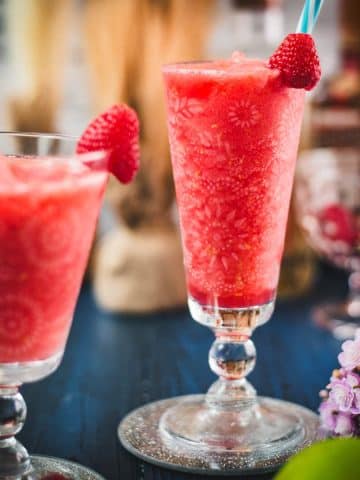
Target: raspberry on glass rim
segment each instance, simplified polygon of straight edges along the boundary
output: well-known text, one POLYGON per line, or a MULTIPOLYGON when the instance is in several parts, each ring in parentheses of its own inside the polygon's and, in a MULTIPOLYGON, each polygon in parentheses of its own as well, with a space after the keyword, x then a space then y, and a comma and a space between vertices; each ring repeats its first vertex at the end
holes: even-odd
POLYGON ((139 157, 140 153, 139 144, 139 122, 136 112, 125 104, 113 106, 103 113, 98 116, 89 124, 77 143, 76 152, 80 154, 95 151, 104 150, 109 152, 108 169, 121 183, 127 183, 131 182, 139 168, 139 157))
POLYGON ((321 75, 321 71, 320 62, 314 41, 311 35, 307 33, 290 33, 283 41, 277 49, 272 55, 269 60, 269 64, 270 68, 278 69, 281 73, 282 82, 288 87, 308 90, 312 90, 316 85, 320 79, 321 75))

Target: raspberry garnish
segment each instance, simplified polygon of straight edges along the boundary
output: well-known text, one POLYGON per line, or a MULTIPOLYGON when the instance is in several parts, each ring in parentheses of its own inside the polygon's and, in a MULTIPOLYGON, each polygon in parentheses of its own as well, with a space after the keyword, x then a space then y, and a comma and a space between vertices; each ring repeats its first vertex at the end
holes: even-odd
POLYGON ((88 126, 80 138, 77 145, 76 153, 84 153, 93 151, 106 150, 110 152, 108 167, 110 172, 122 183, 129 183, 135 175, 139 167, 139 122, 136 112, 125 104, 115 105, 94 119, 88 126))
POLYGON ((286 86, 294 88, 302 88, 308 90, 313 89, 320 79, 321 73, 321 69, 319 59, 314 41, 311 35, 303 33, 293 33, 286 36, 278 48, 269 59, 269 67, 278 69, 281 73, 283 82, 286 86))

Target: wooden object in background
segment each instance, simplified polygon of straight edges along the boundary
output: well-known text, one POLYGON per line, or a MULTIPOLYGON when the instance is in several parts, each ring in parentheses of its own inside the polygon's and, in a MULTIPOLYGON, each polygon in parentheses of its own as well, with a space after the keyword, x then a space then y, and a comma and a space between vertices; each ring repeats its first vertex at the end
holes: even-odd
POLYGON ((166 228, 150 227, 139 229, 119 228, 107 236, 99 243, 97 256, 95 260, 97 268, 94 279, 96 292, 101 304, 109 310, 125 312, 145 312, 167 309, 184 304, 186 287, 182 273, 183 269, 180 240, 177 230, 173 225, 166 228))
POLYGON ((101 111, 113 103, 126 102, 135 108, 139 114, 141 126, 141 169, 134 182, 126 187, 111 181, 107 197, 120 224, 99 243, 94 262, 95 292, 101 305, 109 310, 134 311, 150 311, 185 304, 186 292, 179 234, 172 218, 171 211, 174 201, 174 193, 167 135, 161 69, 162 64, 175 61, 201 58, 208 38, 213 0, 159 0, 86 0, 84 22, 88 64, 92 75, 93 95, 97 111, 101 111))
MULTIPOLYGON (((161 65, 168 62, 201 58, 206 43, 214 0, 91 0, 82 1, 86 57, 92 82, 92 99, 96 114, 115 103, 125 102, 134 107, 139 114, 141 125, 141 146, 142 150, 141 169, 134 183, 129 186, 122 186, 110 180, 108 199, 118 221, 116 228, 105 236, 96 249, 92 263, 97 297, 102 306, 111 310, 140 311, 153 310, 185 304, 186 292, 179 235, 171 213, 174 202, 174 195, 167 135, 161 72, 161 65)), ((63 91, 63 79, 71 12, 76 2, 69 0, 12 0, 6 3, 12 60, 17 69, 17 76, 22 79, 19 93, 9 103, 10 128, 15 130, 50 132, 56 130, 55 122, 63 91)))
POLYGON ((10 58, 15 67, 15 74, 17 79, 21 78, 19 94, 9 101, 8 109, 10 129, 18 131, 54 132, 56 115, 61 99, 62 94, 64 66, 67 47, 67 37, 66 33, 72 7, 72 0, 59 0, 55 1, 43 0, 12 0, 7 2, 7 26, 10 39, 10 58))

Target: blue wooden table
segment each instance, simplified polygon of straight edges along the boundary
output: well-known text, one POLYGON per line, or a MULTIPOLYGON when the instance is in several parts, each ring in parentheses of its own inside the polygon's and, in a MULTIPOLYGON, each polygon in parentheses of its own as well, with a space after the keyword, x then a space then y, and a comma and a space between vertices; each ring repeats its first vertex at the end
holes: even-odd
MULTIPOLYGON (((118 442, 116 431, 119 422, 127 412, 147 402, 181 394, 205 392, 214 378, 207 365, 207 356, 213 337, 210 331, 191 320, 187 310, 165 312, 147 316, 112 315, 100 311, 95 304, 89 285, 85 285, 80 296, 74 322, 63 363, 56 373, 41 382, 24 386, 23 393, 28 405, 28 418, 19 438, 31 452, 57 456, 75 461, 93 468, 109 480, 194 480, 202 477, 169 471, 146 464, 125 452, 118 442)), ((342 297, 346 291, 346 276, 328 267, 322 267, 315 287, 307 297, 296 301, 278 302, 275 314, 269 323, 256 331, 254 337, 258 352, 257 367, 249 377, 259 393, 296 402, 316 411, 319 403, 318 392, 326 384, 332 369, 336 367, 340 343, 329 334, 313 325, 310 318, 310 310, 316 303, 329 297, 342 297)))

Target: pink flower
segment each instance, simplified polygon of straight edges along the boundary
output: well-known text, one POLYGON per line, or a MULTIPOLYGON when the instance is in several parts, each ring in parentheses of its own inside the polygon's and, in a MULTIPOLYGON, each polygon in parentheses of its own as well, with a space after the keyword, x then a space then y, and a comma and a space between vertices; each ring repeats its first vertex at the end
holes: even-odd
POLYGON ((360 436, 360 329, 358 329, 356 334, 354 340, 344 342, 342 346, 342 351, 338 357, 342 368, 334 370, 329 383, 326 388, 328 390, 319 393, 323 399, 319 409, 321 421, 324 428, 334 434, 342 436, 347 436, 351 435, 360 436))
POLYGON ((332 431, 335 429, 336 425, 337 407, 330 399, 325 399, 321 404, 319 408, 320 418, 321 418, 322 426, 327 430, 332 431))
POLYGON ((360 415, 360 386, 356 387, 358 388, 354 388, 354 396, 353 405, 351 409, 351 413, 360 415))
POLYGON ((354 392, 352 386, 347 383, 345 379, 343 380, 338 380, 331 383, 331 389, 329 395, 329 397, 336 406, 338 410, 344 412, 348 412, 352 405, 354 398, 354 392))
POLYGON ((352 388, 353 392, 353 400, 352 405, 350 409, 350 412, 355 415, 359 415, 360 413, 360 375, 354 372, 351 371, 346 373, 344 377, 344 381, 352 388))
POLYGON ((330 398, 328 398, 322 402, 319 409, 321 421, 323 428, 338 435, 351 435, 356 433, 356 428, 354 415, 349 412, 339 412, 336 405, 330 398))
POLYGON ((338 359, 341 366, 348 369, 355 369, 356 367, 360 367, 360 329, 358 329, 356 334, 354 340, 349 340, 344 342, 342 346, 343 351, 339 354, 338 359))
POLYGON ((347 383, 349 385, 353 388, 359 387, 360 385, 360 376, 354 372, 350 371, 351 372, 346 372, 343 378, 347 383))
POLYGON ((339 412, 336 416, 334 432, 339 435, 345 436, 354 434, 354 425, 352 417, 353 416, 349 413, 339 412))

